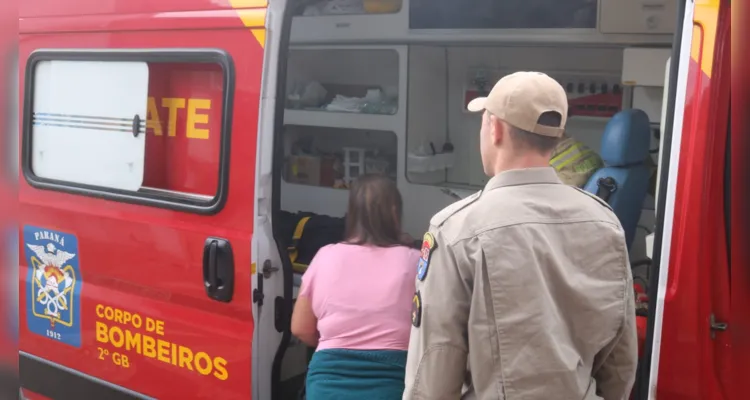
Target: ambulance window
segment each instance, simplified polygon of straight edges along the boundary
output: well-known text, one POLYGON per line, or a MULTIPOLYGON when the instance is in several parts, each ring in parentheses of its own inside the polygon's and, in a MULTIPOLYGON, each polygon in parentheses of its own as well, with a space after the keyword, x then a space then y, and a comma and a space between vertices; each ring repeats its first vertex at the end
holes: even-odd
POLYGON ((33 105, 33 115, 31 168, 36 177, 123 190, 137 190, 142 186, 146 137, 143 131, 145 120, 139 123, 138 119, 146 115, 146 99, 148 88, 148 65, 143 62, 113 62, 109 63, 52 60, 39 62, 36 66, 33 105))
POLYGON ((226 193, 228 134, 230 112, 225 105, 231 97, 232 75, 231 62, 225 53, 211 50, 163 52, 44 52, 30 56, 26 74, 23 158, 24 176, 32 186, 122 201, 204 213, 215 213, 223 204, 226 193))

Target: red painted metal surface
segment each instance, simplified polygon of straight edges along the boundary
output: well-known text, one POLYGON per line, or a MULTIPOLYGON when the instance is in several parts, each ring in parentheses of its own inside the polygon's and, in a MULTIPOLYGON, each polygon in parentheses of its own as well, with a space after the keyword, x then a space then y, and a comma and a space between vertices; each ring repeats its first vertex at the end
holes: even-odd
POLYGON ((144 186, 161 189, 214 196, 217 192, 219 171, 219 163, 223 101, 223 84, 224 74, 219 64, 169 63, 167 64, 150 64, 147 135, 144 186))
MULTIPOLYGON (((19 18, 31 18, 65 16, 73 16, 78 17, 82 16, 103 15, 112 16, 130 14, 151 14, 153 18, 159 18, 161 13, 192 11, 198 11, 233 10, 229 0, 162 0, 158 1, 148 0, 75 0, 75 7, 70 4, 53 0, 32 0, 34 1, 19 2, 19 18)), ((241 1, 251 6, 263 7, 265 2, 257 1, 241 1)))
MULTIPOLYGON (((115 384, 162 399, 213 398, 230 399, 251 397, 251 346, 253 330, 250 285, 250 242, 252 235, 256 143, 263 49, 227 2, 207 0, 76 0, 76 6, 54 0, 31 0, 20 4, 20 61, 22 65, 33 50, 41 48, 156 48, 219 47, 229 52, 236 66, 229 195, 225 208, 215 216, 208 217, 33 189, 21 180, 19 216, 24 223, 72 233, 78 236, 82 277, 85 284, 81 299, 83 344, 79 350, 28 332, 23 307, 20 318, 20 349, 115 384), (97 341, 96 322, 127 328, 97 315, 97 305, 108 306, 163 322, 163 335, 145 331, 159 339, 227 360, 226 381, 141 354, 129 354, 97 341), (219 304, 205 297, 201 273, 203 242, 208 234, 231 240, 237 269, 233 303, 219 304), (128 356, 127 367, 112 361, 113 351, 128 356)), ((722 204, 721 156, 726 129, 722 129, 720 97, 722 89, 719 67, 709 81, 698 61, 691 64, 678 187, 672 253, 661 353, 659 399, 722 399, 727 339, 721 335, 711 342, 707 316, 713 311, 719 320, 729 318, 726 300, 711 295, 726 289, 726 259, 722 216, 713 214, 722 204)), ((156 137, 153 128, 148 132, 149 185, 211 194, 216 184, 212 156, 217 136, 210 136, 204 148, 179 135, 186 123, 177 114, 176 137, 156 137)), ((216 88, 178 80, 172 85, 149 87, 153 98, 217 98, 216 88)), ((25 261, 21 261, 20 297, 24 300, 28 286, 25 261)), ((262 17, 264 1, 243 2, 260 7, 255 12, 262 17)), ((212 110, 206 127, 214 132, 215 115, 212 110)), ((152 71, 157 76, 174 76, 168 71, 152 71)))
POLYGON ((750 245, 750 208, 747 203, 750 198, 750 157, 746 157, 750 152, 750 116, 747 112, 750 101, 750 76, 747 72, 747 65, 750 65, 750 52, 746 44, 746 38, 750 37, 750 2, 735 2, 731 20, 733 27, 731 42, 732 50, 732 85, 731 160, 731 261, 732 265, 731 282, 731 313, 733 358, 732 362, 733 394, 736 399, 746 398, 750 390, 750 323, 750 245))
POLYGON ((26 399, 27 400, 54 400, 49 398, 33 392, 26 389, 23 389, 23 394, 26 399))
MULTIPOLYGON (((713 61, 712 77, 708 77, 705 72, 704 50, 707 38, 713 38, 713 33, 706 34, 705 26, 696 23, 694 30, 693 45, 697 49, 690 64, 676 195, 670 265, 664 315, 657 395, 658 399, 731 399, 729 391, 731 341, 728 333, 717 333, 713 340, 709 319, 713 312, 717 321, 726 322, 729 318, 729 274, 724 217, 724 156, 727 134, 729 86, 728 65, 729 47, 721 45, 720 41, 728 31, 728 25, 720 21, 713 61)), ((728 17, 728 12, 722 12, 722 18, 728 17)))
MULTIPOLYGON (((229 53, 236 67, 228 201, 222 211, 211 217, 34 189, 21 178, 19 192, 21 224, 37 226, 77 235, 81 276, 84 285, 81 295, 82 348, 69 346, 29 332, 25 307, 21 307, 19 349, 120 386, 161 399, 215 398, 244 399, 251 397, 251 350, 253 330, 250 245, 253 232, 253 209, 256 145, 263 48, 227 4, 206 0, 177 1, 79 0, 75 6, 47 0, 25 2, 21 8, 20 63, 23 67, 31 51, 42 48, 221 48, 229 53), (208 299, 203 285, 202 266, 204 240, 209 236, 225 238, 232 243, 235 266, 235 289, 233 301, 227 304, 208 299), (156 341, 167 342, 168 354, 144 349, 128 351, 104 339, 102 326, 152 337, 156 341), (164 328, 150 330, 111 320, 99 305, 138 315, 145 321, 149 318, 164 328), (207 373, 207 364, 181 363, 170 355, 185 348, 195 357, 199 352, 226 360, 225 373, 214 362, 207 373), (67 16, 83 20, 78 29, 63 29, 74 20, 56 16, 67 16)), ((211 131, 207 140, 186 138, 187 108, 176 113, 176 136, 168 137, 167 108, 158 107, 164 135, 156 138, 152 124, 147 141, 149 172, 145 181, 152 186, 211 194, 215 193, 221 101, 221 71, 212 66, 164 65, 152 69, 150 98, 212 99, 211 109, 198 111, 208 116, 208 122, 198 122, 195 127, 211 131)), ((24 305, 29 287, 26 260, 20 259, 20 297, 24 305)), ((25 84, 22 67, 20 85, 25 84)))

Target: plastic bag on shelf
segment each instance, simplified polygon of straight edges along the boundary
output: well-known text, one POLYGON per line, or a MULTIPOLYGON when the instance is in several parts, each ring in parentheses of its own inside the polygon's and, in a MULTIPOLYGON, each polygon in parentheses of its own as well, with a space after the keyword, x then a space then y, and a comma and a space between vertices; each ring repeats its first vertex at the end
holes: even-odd
POLYGON ((317 80, 305 83, 296 83, 292 85, 287 97, 287 103, 289 108, 297 109, 306 108, 319 108, 323 103, 327 95, 327 90, 317 80))
POLYGON ((332 101, 324 107, 328 111, 348 112, 357 113, 361 112, 364 107, 364 99, 360 98, 347 97, 342 95, 336 95, 332 101))
POLYGON ((397 110, 397 106, 394 101, 389 101, 380 89, 370 89, 365 96, 361 98, 349 97, 341 95, 336 95, 332 101, 324 107, 328 111, 376 114, 394 114, 397 110))
POLYGON ((448 169, 453 167, 455 160, 455 153, 451 152, 439 153, 435 152, 434 145, 430 146, 429 151, 427 145, 422 144, 418 149, 408 154, 407 165, 408 172, 413 173, 426 173, 448 169))

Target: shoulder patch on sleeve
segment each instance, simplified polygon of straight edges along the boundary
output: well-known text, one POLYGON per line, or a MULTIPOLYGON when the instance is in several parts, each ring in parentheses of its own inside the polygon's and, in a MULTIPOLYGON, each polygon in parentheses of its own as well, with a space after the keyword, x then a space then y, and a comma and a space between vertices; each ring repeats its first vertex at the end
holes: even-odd
POLYGON ((609 210, 613 212, 613 210, 609 204, 599 197, 580 188, 575 186, 569 186, 588 196, 592 198, 609 210))
POLYGON ((422 303, 421 294, 418 290, 413 296, 412 307, 412 325, 417 328, 419 328, 421 324, 422 312, 422 303))
POLYGON ((437 227, 439 227, 452 216, 469 205, 476 201, 481 195, 482 191, 480 191, 466 198, 456 202, 448 206, 433 216, 430 221, 430 225, 437 227))
POLYGON ((423 282, 427 274, 432 251, 436 248, 437 244, 433 235, 428 231, 424 236, 421 251, 421 255, 418 263, 417 274, 417 279, 423 282))

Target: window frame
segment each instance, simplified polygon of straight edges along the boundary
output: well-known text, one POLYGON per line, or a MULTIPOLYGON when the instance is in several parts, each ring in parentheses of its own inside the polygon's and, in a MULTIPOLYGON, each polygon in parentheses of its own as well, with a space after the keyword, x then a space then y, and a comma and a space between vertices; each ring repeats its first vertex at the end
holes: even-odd
POLYGON ((191 49, 38 49, 29 55, 25 68, 23 111, 21 167, 26 182, 35 189, 46 190, 97 198, 112 201, 153 207, 205 215, 213 215, 222 210, 227 200, 229 184, 230 150, 234 102, 235 70, 233 61, 229 53, 221 49, 209 48, 191 49), (54 179, 43 178, 35 175, 31 166, 33 147, 33 117, 35 73, 37 64, 43 61, 97 61, 163 63, 208 63, 221 65, 223 76, 223 103, 219 160, 219 175, 215 194, 208 200, 200 199, 201 195, 188 192, 171 192, 157 188, 138 191, 120 190, 54 179))

